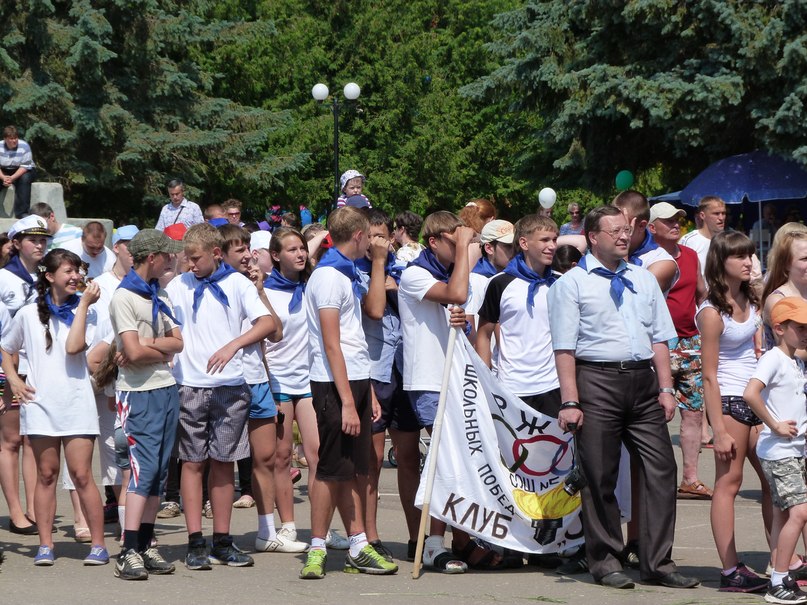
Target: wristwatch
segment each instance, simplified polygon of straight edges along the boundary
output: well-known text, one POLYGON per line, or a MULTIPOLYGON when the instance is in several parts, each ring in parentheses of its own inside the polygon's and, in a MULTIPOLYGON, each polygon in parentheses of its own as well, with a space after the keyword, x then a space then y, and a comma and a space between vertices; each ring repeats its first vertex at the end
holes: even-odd
POLYGON ((671 387, 661 387, 663 388, 659 388, 659 393, 666 393, 674 395, 676 390, 671 387))

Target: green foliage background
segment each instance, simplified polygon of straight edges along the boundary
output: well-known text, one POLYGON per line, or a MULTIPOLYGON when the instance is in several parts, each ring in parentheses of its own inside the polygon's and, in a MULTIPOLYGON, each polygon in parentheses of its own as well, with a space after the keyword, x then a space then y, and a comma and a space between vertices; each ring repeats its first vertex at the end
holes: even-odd
POLYGON ((538 189, 550 185, 559 191, 554 218, 564 222, 566 203, 577 200, 587 208, 612 197, 614 174, 625 168, 636 174, 636 187, 651 195, 681 187, 711 161, 758 147, 792 156, 807 165, 807 27, 807 3, 796 1, 639 0, 518 2, 514 0, 424 0, 375 2, 361 0, 7 0, 0 5, 0 99, 3 122, 16 124, 33 146, 41 177, 63 183, 72 214, 151 224, 165 198, 164 181, 178 175, 187 180, 191 197, 205 204, 237 196, 256 217, 273 201, 293 210, 299 203, 324 212, 332 200, 332 118, 329 108, 311 99, 311 86, 322 81, 340 98, 343 85, 353 80, 363 88, 359 101, 346 105, 340 117, 341 169, 356 168, 368 175, 366 191, 375 205, 391 211, 406 208, 423 213, 440 208, 458 209, 471 197, 491 197, 505 216, 513 218, 535 210, 538 189))

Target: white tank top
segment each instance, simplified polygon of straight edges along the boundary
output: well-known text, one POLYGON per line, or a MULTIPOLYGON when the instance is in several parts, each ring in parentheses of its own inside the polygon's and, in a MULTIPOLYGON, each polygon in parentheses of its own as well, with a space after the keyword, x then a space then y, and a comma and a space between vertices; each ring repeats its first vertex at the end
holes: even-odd
MULTIPOLYGON (((753 339, 761 323, 761 319, 757 314, 757 308, 751 304, 749 318, 743 322, 738 322, 730 316, 720 314, 724 327, 719 339, 719 352, 717 372, 717 377, 721 396, 742 396, 748 381, 756 368, 757 362, 753 339)), ((714 306, 707 300, 702 303, 698 310, 698 314, 705 308, 714 306)))

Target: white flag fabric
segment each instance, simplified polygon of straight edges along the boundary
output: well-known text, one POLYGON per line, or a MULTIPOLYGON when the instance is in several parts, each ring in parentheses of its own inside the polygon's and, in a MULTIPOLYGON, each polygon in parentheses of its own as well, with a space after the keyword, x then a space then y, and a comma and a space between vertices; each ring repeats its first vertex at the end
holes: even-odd
MULTIPOLYGON (((574 466, 574 444, 572 435, 561 432, 556 419, 538 413, 501 385, 464 336, 459 336, 454 350, 433 490, 430 501, 430 514, 490 543, 522 552, 535 553, 562 552, 583 543, 579 493, 571 497, 563 488, 564 479, 574 466)), ((427 460, 415 504, 422 508, 424 497, 425 475, 429 465, 427 460)))

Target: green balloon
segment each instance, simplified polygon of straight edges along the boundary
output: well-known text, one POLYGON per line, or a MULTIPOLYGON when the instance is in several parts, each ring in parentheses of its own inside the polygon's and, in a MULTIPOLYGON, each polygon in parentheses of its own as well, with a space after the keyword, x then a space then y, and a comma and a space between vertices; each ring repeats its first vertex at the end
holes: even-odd
POLYGON ((616 174, 615 183, 617 190, 621 191, 629 189, 634 183, 634 176, 629 170, 623 170, 616 174))

